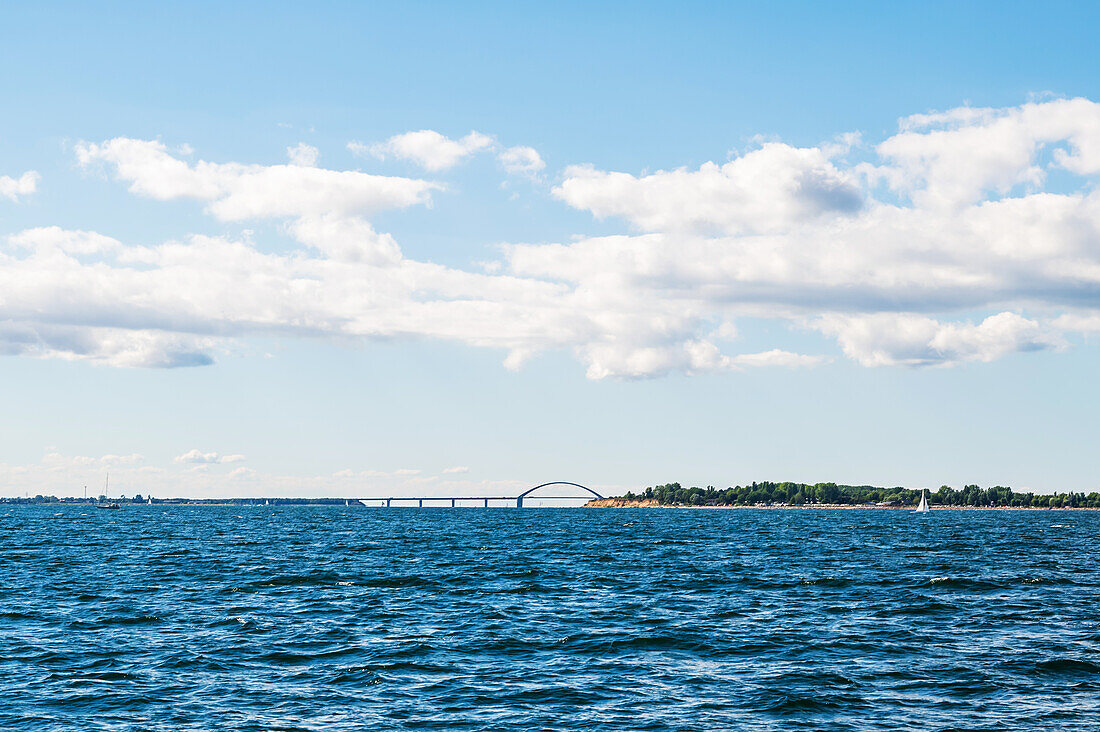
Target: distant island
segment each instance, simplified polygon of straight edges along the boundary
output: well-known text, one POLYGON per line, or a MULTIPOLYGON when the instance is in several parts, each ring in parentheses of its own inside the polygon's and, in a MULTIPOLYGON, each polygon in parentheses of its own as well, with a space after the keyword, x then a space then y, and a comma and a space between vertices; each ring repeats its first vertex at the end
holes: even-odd
MULTIPOLYGON (((621 497, 590 500, 586 505, 592 507, 822 507, 829 506, 895 508, 917 506, 922 490, 899 487, 852 486, 833 483, 754 482, 750 485, 741 485, 720 489, 713 486, 684 488, 679 482, 649 487, 639 493, 628 492, 621 497)), ((1100 492, 1076 492, 1045 494, 1014 491, 1010 488, 1001 486, 985 488, 970 484, 958 490, 945 485, 927 494, 931 507, 1010 508, 1100 508, 1100 492)))

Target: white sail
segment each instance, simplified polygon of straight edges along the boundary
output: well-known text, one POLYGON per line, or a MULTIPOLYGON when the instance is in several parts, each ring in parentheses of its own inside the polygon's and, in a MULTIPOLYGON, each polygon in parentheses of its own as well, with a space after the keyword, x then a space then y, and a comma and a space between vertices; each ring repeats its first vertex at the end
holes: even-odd
POLYGON ((924 489, 922 489, 921 499, 916 509, 916 512, 923 513, 929 512, 930 510, 929 503, 928 505, 926 494, 924 489))

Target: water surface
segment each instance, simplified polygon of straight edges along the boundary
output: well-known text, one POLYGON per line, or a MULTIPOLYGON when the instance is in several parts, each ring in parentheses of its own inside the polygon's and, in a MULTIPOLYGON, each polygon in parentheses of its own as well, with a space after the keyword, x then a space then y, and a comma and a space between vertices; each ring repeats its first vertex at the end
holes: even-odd
POLYGON ((380 509, 333 507, 242 507, 134 506, 111 512, 76 506, 8 506, 0 508, 0 728, 7 730, 602 730, 1097 730, 1100 726, 1100 512, 937 511, 925 517, 899 511, 560 509, 380 509))

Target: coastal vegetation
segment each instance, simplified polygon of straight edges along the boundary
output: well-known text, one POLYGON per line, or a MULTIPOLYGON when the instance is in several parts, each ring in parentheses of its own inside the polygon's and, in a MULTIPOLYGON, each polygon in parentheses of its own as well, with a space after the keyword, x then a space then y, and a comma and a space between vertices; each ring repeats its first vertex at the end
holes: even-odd
MULTIPOLYGON (((628 503, 637 502, 668 506, 841 505, 914 506, 920 501, 921 490, 901 487, 852 486, 833 483, 755 482, 721 489, 713 486, 684 488, 679 482, 649 487, 638 493, 629 492, 620 498, 628 503)), ((960 507, 1077 508, 1100 508, 1100 492, 1074 492, 1045 494, 1013 491, 1010 487, 998 486, 984 488, 970 484, 958 490, 945 485, 927 494, 931 506, 960 507)))

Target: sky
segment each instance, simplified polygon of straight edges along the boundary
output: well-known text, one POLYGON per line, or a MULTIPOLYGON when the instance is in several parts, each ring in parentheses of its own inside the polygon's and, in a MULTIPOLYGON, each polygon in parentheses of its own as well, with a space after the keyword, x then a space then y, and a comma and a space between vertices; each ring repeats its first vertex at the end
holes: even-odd
POLYGON ((1004 484, 1031 491, 1096 491, 1100 348, 1100 58, 1093 48, 1100 7, 1079 3, 322 3, 6 4, 0 14, 0 496, 96 494, 110 470, 112 493, 175 496, 509 495, 547 480, 576 481, 609 495, 667 482, 724 486, 771 479, 921 487, 1004 484))

